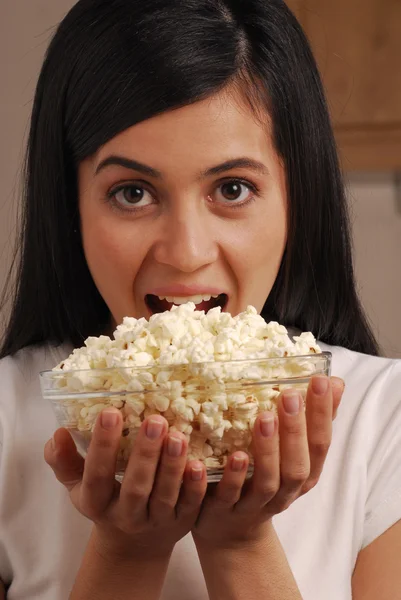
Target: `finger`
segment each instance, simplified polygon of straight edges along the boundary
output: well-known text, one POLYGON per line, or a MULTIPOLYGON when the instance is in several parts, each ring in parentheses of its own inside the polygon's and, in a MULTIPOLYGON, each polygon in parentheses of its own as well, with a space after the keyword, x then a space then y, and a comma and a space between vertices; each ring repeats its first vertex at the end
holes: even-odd
POLYGON ((188 443, 185 435, 179 432, 173 432, 165 437, 159 466, 150 499, 149 506, 150 514, 158 520, 162 521, 174 515, 176 506, 178 500, 185 469, 188 443))
POLYGON ((310 475, 302 488, 301 493, 305 493, 314 487, 318 481, 330 446, 332 435, 333 401, 332 388, 329 377, 324 376, 314 376, 311 380, 307 393, 306 400, 306 412, 308 443, 310 460, 310 475))
POLYGON ((121 514, 131 521, 138 519, 142 519, 147 512, 149 498, 152 491, 165 436, 168 430, 168 424, 165 418, 158 415, 152 415, 143 422, 135 441, 125 472, 121 487, 120 498, 120 508, 121 514))
POLYGON ((310 467, 305 410, 304 410, 302 397, 298 391, 289 388, 279 397, 278 406, 280 465, 280 487, 275 497, 266 506, 269 513, 275 514, 286 509, 297 496, 309 475, 310 467))
POLYGON ((191 461, 187 463, 184 474, 184 478, 180 493, 179 499, 177 505, 177 514, 178 518, 194 518, 198 513, 200 509, 207 490, 207 481, 205 464, 200 461, 191 461))
POLYGON ((333 420, 336 418, 338 409, 344 392, 345 385, 344 381, 340 378, 336 377, 331 377, 331 381, 333 400, 333 420))
POLYGON ((246 492, 236 506, 236 511, 245 512, 257 511, 268 503, 276 494, 280 486, 280 454, 278 430, 278 419, 273 413, 265 412, 260 414, 255 422, 253 433, 252 450, 254 461, 254 472, 252 478, 246 488, 246 492))
POLYGON ((85 467, 80 492, 80 505, 84 514, 95 521, 99 518, 108 507, 114 495, 116 488, 115 471, 122 430, 122 417, 120 411, 114 408, 106 408, 99 415, 96 421, 85 462, 85 467))
POLYGON ((222 511, 226 511, 233 508, 240 498, 243 485, 245 481, 249 462, 249 456, 244 452, 238 451, 230 456, 225 467, 221 481, 217 484, 215 492, 213 507, 214 512, 222 511))
POLYGON ((54 434, 53 439, 48 441, 44 450, 44 457, 46 462, 52 469, 57 479, 61 483, 71 492, 74 487, 81 482, 84 469, 85 462, 78 452, 74 442, 68 430, 64 428, 60 428, 54 434))

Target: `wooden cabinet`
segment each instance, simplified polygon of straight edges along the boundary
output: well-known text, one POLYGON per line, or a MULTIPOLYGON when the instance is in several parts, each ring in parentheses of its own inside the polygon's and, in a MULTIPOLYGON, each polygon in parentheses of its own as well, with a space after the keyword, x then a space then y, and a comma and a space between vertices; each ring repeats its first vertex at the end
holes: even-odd
POLYGON ((298 17, 311 42, 325 85, 333 123, 345 171, 401 169, 401 0, 287 0, 288 4, 298 17))

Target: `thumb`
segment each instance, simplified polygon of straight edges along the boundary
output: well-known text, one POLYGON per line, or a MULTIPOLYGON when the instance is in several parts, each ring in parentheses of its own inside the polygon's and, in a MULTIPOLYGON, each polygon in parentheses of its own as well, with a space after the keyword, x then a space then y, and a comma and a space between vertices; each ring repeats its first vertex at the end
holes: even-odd
POLYGON ((47 442, 44 449, 44 458, 46 462, 52 469, 57 479, 61 483, 70 491, 82 480, 85 462, 78 452, 70 433, 64 428, 60 428, 55 433, 52 439, 47 442))

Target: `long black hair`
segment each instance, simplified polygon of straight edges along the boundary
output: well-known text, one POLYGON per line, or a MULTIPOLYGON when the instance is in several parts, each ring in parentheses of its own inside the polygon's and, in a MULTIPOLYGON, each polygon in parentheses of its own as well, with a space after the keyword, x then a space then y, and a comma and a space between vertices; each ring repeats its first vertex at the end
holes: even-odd
POLYGON ((324 93, 314 58, 302 29, 282 0, 79 0, 60 24, 49 46, 36 89, 27 151, 25 192, 18 267, 15 277, 14 301, 0 356, 9 355, 28 345, 45 342, 81 344, 88 335, 99 335, 110 320, 109 310, 95 286, 86 263, 81 242, 77 186, 77 165, 110 139, 130 126, 163 112, 205 99, 230 86, 239 86, 256 114, 257 105, 268 111, 272 122, 275 147, 285 166, 289 201, 288 241, 279 273, 262 312, 264 318, 313 332, 323 342, 377 355, 378 347, 359 302, 355 287, 345 194, 324 93))

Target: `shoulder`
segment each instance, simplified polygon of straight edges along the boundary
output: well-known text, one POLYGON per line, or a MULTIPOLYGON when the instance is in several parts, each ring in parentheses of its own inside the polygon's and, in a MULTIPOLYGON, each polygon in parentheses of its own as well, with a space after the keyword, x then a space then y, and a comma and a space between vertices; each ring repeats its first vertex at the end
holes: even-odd
MULTIPOLYGON (((24 456, 26 463, 30 462, 26 457, 32 458, 30 452, 26 453, 25 446, 32 444, 32 448, 36 448, 35 444, 39 438, 42 443, 51 436, 57 425, 50 403, 44 401, 41 393, 39 373, 44 370, 52 369, 61 360, 68 355, 69 349, 68 345, 52 346, 48 344, 24 348, 14 355, 6 357, 0 360, 0 480, 4 472, 4 465, 9 461, 15 468, 17 452, 20 457, 24 456)), ((22 464, 19 471, 22 473, 23 466, 22 464)))
POLYGON ((333 433, 343 447, 357 455, 361 461, 363 456, 369 469, 373 468, 379 472, 389 454, 397 464, 398 484, 401 488, 401 360, 365 355, 342 348, 321 344, 322 349, 332 352, 332 375, 344 378, 345 388, 334 426, 333 433))
POLYGON ((21 350, 13 356, 8 356, 0 360, 0 406, 7 410, 11 410, 20 400, 29 395, 35 395, 40 391, 39 374, 42 371, 51 369, 70 353, 70 345, 64 344, 57 346, 49 344, 40 345, 27 347, 21 350))
POLYGON ((375 397, 381 397, 384 393, 389 392, 395 400, 399 402, 401 407, 401 360, 367 355, 349 350, 345 348, 320 343, 322 350, 332 353, 332 375, 341 377, 345 380, 346 389, 351 391, 353 395, 361 398, 367 395, 372 398, 375 397))
POLYGON ((57 345, 49 343, 29 346, 22 349, 15 354, 5 357, 0 360, 0 371, 4 374, 20 373, 27 374, 34 369, 39 369, 44 370, 53 368, 57 363, 70 352, 70 346, 66 344, 57 345))
POLYGON ((321 344, 322 349, 332 353, 332 375, 343 377, 345 384, 345 390, 333 429, 333 439, 335 451, 332 457, 332 470, 339 469, 342 473, 341 481, 347 480, 341 488, 344 495, 346 489, 351 487, 363 500, 358 509, 363 514, 360 549, 366 546, 401 518, 401 360, 370 356, 351 351, 345 348, 333 347, 321 344))

